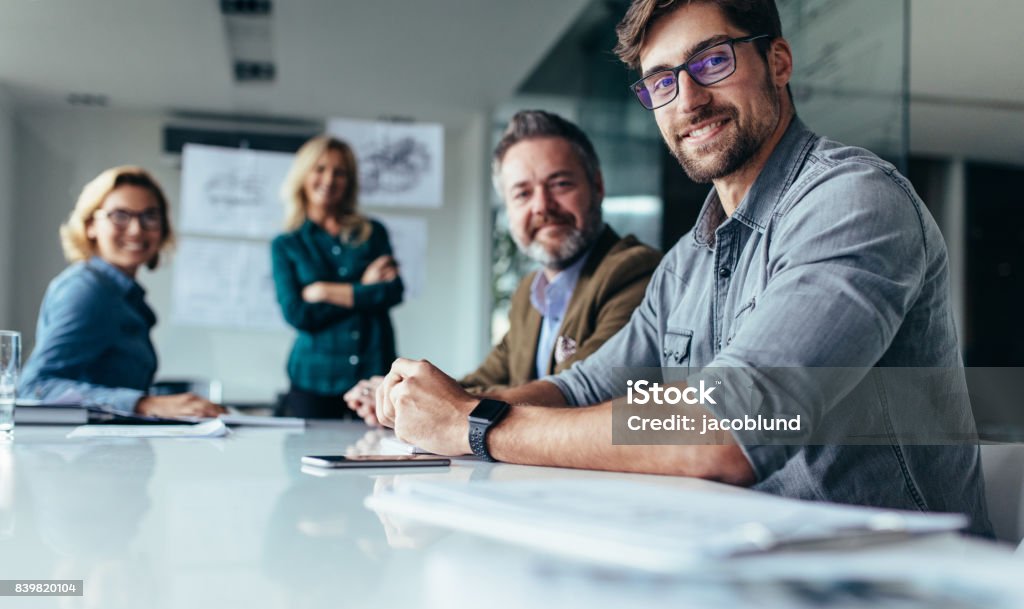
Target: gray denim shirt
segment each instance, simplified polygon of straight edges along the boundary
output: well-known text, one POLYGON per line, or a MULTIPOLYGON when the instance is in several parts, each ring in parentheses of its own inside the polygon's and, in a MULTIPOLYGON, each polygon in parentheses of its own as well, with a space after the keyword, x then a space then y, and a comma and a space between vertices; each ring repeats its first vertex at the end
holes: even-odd
MULTIPOLYGON (((552 378, 571 405, 595 404, 621 396, 625 389, 612 370, 621 367, 681 367, 685 369, 791 367, 795 369, 850 367, 862 370, 861 377, 842 381, 831 401, 839 402, 871 367, 961 368, 962 364, 951 307, 946 247, 936 224, 906 179, 893 166, 867 151, 816 136, 796 117, 732 217, 726 217, 715 190, 711 191, 693 229, 672 248, 654 274, 645 297, 627 325, 592 356, 552 378)), ((971 519, 971 532, 992 535, 985 504, 978 447, 970 442, 943 446, 901 442, 898 438, 870 446, 827 444, 796 446, 750 444, 740 432, 737 437, 757 476, 756 489, 791 497, 902 509, 966 513, 971 519)), ((714 412, 717 416, 742 416, 742 411, 714 412)), ((972 424, 969 410, 956 414, 972 424)))

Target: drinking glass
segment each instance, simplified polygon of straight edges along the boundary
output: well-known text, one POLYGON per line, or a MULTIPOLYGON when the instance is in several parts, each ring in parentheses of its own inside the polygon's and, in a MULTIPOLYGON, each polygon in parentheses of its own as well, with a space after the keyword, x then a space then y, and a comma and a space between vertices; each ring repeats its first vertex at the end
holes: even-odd
POLYGON ((0 439, 8 439, 13 437, 16 390, 21 363, 21 334, 15 331, 0 330, 0 439))

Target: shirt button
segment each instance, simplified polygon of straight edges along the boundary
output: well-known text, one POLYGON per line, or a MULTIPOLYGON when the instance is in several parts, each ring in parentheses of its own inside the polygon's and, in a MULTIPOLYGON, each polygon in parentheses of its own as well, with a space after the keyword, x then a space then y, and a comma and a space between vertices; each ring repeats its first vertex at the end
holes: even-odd
POLYGON ((723 278, 728 278, 731 274, 731 269, 727 267, 721 267, 719 270, 719 276, 723 278))
POLYGON ((359 362, 359 358, 357 355, 353 355, 349 357, 349 363, 354 366, 358 364, 359 362))
POLYGON ((341 249, 340 246, 334 245, 331 250, 332 254, 337 255, 341 253, 341 249))
POLYGON ((360 335, 358 330, 353 330, 350 334, 351 338, 354 340, 358 340, 360 335))
POLYGON ((349 272, 348 271, 347 267, 339 267, 338 270, 339 275, 343 276, 347 274, 349 272))

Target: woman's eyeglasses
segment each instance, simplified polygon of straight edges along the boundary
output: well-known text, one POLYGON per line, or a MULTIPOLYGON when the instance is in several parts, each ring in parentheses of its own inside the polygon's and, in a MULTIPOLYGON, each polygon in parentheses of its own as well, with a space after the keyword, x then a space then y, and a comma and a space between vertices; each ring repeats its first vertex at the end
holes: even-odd
POLYGON ((138 219, 141 229, 150 231, 162 229, 164 224, 162 213, 156 209, 147 210, 142 212, 133 212, 119 209, 107 210, 96 210, 95 215, 100 217, 104 217, 116 227, 120 229, 126 229, 130 226, 132 219, 138 219))

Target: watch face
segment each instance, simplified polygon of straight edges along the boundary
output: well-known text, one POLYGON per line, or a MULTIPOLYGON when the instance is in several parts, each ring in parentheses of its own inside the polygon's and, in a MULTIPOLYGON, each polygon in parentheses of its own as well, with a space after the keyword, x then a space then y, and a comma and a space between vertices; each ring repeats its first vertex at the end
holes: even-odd
POLYGON ((483 399, 479 404, 469 415, 470 420, 477 422, 490 422, 495 420, 501 416, 508 410, 509 406, 507 403, 495 400, 487 399, 483 399))

